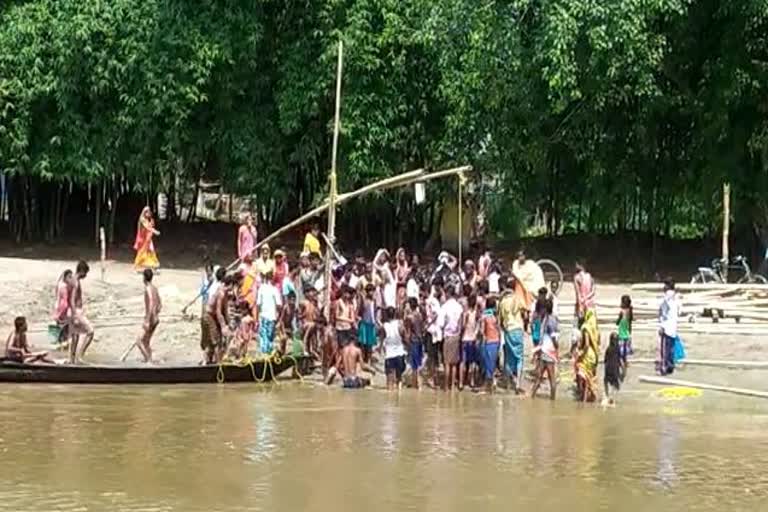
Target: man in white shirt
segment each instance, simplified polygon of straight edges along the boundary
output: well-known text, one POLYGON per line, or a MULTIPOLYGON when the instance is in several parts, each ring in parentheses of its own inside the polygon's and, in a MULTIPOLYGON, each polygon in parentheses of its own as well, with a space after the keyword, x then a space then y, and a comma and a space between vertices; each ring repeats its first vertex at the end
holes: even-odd
POLYGON ((679 314, 679 305, 676 295, 674 282, 667 280, 664 285, 664 293, 659 310, 659 361, 658 370, 661 375, 668 375, 674 373, 674 346, 677 338, 679 314))
POLYGON ((260 349, 262 354, 271 354, 275 335, 275 328, 282 302, 282 294, 273 283, 273 272, 266 272, 264 279, 257 292, 257 302, 259 317, 259 333, 260 349))
POLYGON ((435 387, 437 387, 437 375, 443 351, 443 321, 442 305, 440 299, 443 293, 441 285, 434 285, 433 290, 426 302, 427 330, 431 338, 431 342, 427 344, 427 367, 432 374, 434 379, 435 387))
POLYGON ((443 357, 446 368, 446 378, 444 381, 444 390, 452 388, 454 381, 458 387, 459 381, 459 367, 461 360, 461 348, 462 320, 464 311, 462 306, 455 298, 455 292, 451 286, 445 289, 446 302, 442 306, 442 321, 441 326, 443 330, 443 357))
POLYGON ((408 299, 414 298, 418 300, 420 295, 420 288, 418 283, 416 279, 416 270, 412 268, 406 283, 406 295, 408 299))

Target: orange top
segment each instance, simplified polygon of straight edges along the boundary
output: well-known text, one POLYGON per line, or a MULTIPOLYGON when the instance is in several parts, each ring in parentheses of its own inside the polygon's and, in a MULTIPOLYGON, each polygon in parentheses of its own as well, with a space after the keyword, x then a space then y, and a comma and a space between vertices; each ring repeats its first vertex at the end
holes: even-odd
POLYGON ((485 342, 499 342, 501 338, 498 321, 495 315, 486 311, 483 316, 482 323, 482 331, 485 342))

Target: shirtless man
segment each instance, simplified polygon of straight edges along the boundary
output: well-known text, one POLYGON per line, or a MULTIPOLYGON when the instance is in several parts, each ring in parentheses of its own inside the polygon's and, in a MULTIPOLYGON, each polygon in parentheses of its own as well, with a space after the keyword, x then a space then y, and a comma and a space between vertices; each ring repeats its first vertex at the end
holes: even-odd
POLYGON ((152 354, 150 342, 153 335, 159 322, 159 317, 162 307, 161 300, 157 289, 152 283, 153 277, 153 273, 152 269, 146 268, 143 272, 143 280, 145 288, 144 293, 145 315, 141 333, 137 341, 137 345, 143 356, 145 362, 152 362, 152 354))
POLYGON ((226 276, 222 285, 218 287, 215 293, 210 299, 206 307, 202 328, 201 339, 201 348, 203 352, 203 364, 214 364, 218 362, 223 351, 226 350, 225 343, 225 338, 230 336, 228 316, 228 307, 229 297, 232 286, 232 280, 230 276, 226 276))
POLYGON ((277 327, 277 331, 279 343, 279 349, 282 355, 293 351, 293 343, 295 331, 295 324, 297 313, 296 296, 294 292, 290 291, 286 297, 286 302, 284 306, 280 311, 277 327))
POLYGON ((32 352, 28 344, 26 335, 27 331, 27 323, 25 317, 16 317, 14 321, 14 330, 7 339, 5 352, 6 358, 15 362, 28 364, 38 362, 43 362, 53 364, 56 362, 48 358, 48 352, 44 351, 32 352))
POLYGON ((303 343, 306 352, 317 359, 320 359, 319 347, 317 341, 319 337, 315 325, 319 316, 319 308, 317 296, 317 290, 313 287, 307 287, 304 291, 305 299, 301 305, 299 311, 299 320, 302 327, 303 335, 303 343))
POLYGON ((81 363, 83 357, 94 337, 94 330, 84 312, 84 301, 82 289, 82 280, 86 278, 89 271, 89 267, 87 263, 81 260, 77 264, 74 284, 72 285, 69 303, 72 311, 70 332, 72 336, 69 353, 69 360, 70 364, 81 363), (83 344, 79 347, 80 336, 85 336, 83 344))
POLYGON ((358 389, 370 385, 370 379, 360 377, 359 373, 366 371, 373 375, 376 373, 375 369, 364 361, 364 356, 362 351, 355 343, 351 343, 344 346, 341 353, 341 371, 343 378, 343 387, 350 389, 358 389))

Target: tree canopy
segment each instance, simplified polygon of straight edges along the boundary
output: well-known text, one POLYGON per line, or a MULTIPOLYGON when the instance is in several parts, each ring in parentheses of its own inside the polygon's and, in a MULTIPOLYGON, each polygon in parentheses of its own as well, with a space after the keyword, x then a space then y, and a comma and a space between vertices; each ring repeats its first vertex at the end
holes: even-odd
MULTIPOLYGON (((717 230, 721 184, 732 183, 738 228, 768 236, 768 0, 551 0, 316 0, 199 0, 112 0, 104 3, 67 0, 9 0, 0 7, 0 169, 9 178, 9 222, 16 239, 55 238, 62 230, 60 218, 75 206, 67 197, 95 186, 88 199, 96 209, 109 203, 113 213, 121 194, 150 194, 196 183, 204 177, 220 180, 228 192, 256 195, 261 220, 273 224, 301 213, 327 192, 337 40, 346 43, 339 176, 343 191, 398 172, 471 163, 477 169, 476 200, 485 205, 492 232, 511 237, 533 227, 549 234, 634 230, 679 237, 708 235, 717 230)), ((375 224, 388 240, 427 237, 435 223, 441 194, 430 194, 428 205, 416 205, 410 193, 368 198, 343 210, 340 220, 363 219, 357 232, 368 239, 367 225, 375 224)))

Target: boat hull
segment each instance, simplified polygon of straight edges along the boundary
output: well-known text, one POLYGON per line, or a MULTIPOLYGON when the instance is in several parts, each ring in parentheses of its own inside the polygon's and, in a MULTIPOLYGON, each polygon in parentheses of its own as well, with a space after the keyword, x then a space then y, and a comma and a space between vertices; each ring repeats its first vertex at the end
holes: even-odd
POLYGON ((23 364, 0 359, 0 382, 78 384, 176 384, 254 382, 267 382, 295 365, 301 373, 309 367, 309 360, 305 356, 297 358, 285 358, 278 362, 272 361, 271 365, 265 361, 255 361, 246 365, 237 365, 231 364, 198 366, 155 366, 151 365, 135 366, 90 365, 84 366, 62 365, 23 364))

